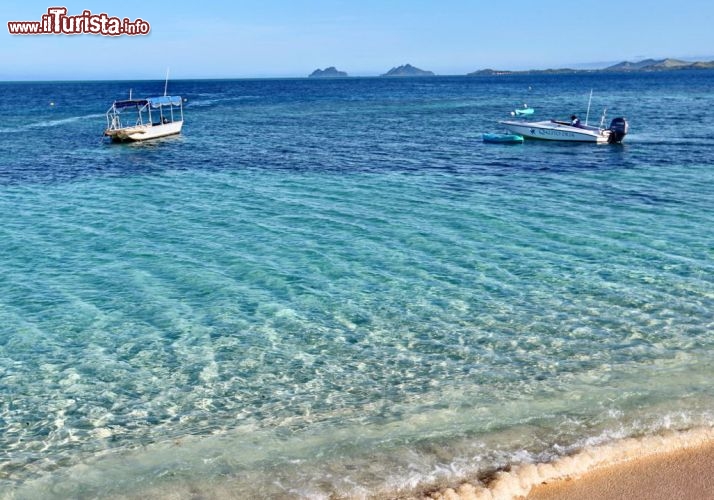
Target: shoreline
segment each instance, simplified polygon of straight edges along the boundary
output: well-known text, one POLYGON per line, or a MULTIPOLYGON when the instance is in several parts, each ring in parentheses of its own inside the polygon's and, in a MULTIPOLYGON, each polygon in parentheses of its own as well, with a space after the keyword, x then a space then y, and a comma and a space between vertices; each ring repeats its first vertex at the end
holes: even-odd
POLYGON ((450 488, 424 495, 425 499, 440 500, 504 500, 508 499, 543 500, 572 500, 586 498, 590 500, 601 500, 621 498, 640 500, 669 499, 673 498, 714 499, 714 426, 639 438, 628 438, 608 444, 584 449, 574 455, 564 457, 550 463, 515 465, 510 471, 496 473, 493 480, 486 485, 465 483, 456 488, 450 488))
POLYGON ((619 466, 615 465, 588 472, 573 481, 563 480, 536 486, 526 498, 530 500, 566 500, 575 499, 604 500, 620 498, 632 500, 668 500, 676 498, 697 499, 701 500, 714 498, 714 441, 699 446, 666 453, 657 454, 629 461, 619 466))
POLYGON ((588 446, 571 455, 561 457, 549 462, 507 465, 499 471, 474 473, 448 483, 389 487, 385 483, 373 490, 367 486, 329 493, 313 486, 277 482, 278 489, 270 488, 270 479, 255 473, 250 480, 244 475, 210 473, 210 462, 222 455, 220 447, 215 454, 209 453, 221 441, 201 442, 198 448, 205 468, 176 458, 176 446, 184 446, 178 442, 159 450, 153 461, 140 457, 108 456, 108 461, 95 464, 79 464, 74 467, 76 474, 67 474, 64 481, 50 477, 40 478, 5 494, 26 498, 48 498, 79 496, 99 496, 109 499, 190 499, 198 496, 226 500, 241 498, 325 498, 334 496, 347 499, 456 500, 670 500, 674 498, 704 500, 714 500, 714 425, 685 430, 673 431, 636 438, 617 439, 606 444, 588 446), (118 471, 121 486, 102 491, 107 475, 118 471), (137 473, 154 479, 141 485, 133 483, 137 473), (137 460, 146 466, 137 471, 137 460))

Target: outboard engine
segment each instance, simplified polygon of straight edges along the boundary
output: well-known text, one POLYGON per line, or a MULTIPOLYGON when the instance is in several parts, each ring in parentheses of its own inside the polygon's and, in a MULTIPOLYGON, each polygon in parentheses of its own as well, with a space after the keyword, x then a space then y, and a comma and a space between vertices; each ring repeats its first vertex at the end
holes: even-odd
POLYGON ((628 131, 629 126, 627 120, 623 117, 617 117, 611 121, 609 129, 611 133, 608 138, 608 143, 612 144, 616 144, 621 142, 626 135, 628 131))

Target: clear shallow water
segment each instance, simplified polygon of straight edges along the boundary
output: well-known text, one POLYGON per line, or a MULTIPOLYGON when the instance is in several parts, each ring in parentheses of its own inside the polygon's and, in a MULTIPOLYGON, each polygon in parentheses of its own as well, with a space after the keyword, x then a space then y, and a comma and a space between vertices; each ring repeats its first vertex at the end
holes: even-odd
POLYGON ((21 498, 210 492, 213 496, 295 497, 392 495, 475 476, 512 463, 548 459, 589 444, 663 430, 713 425, 714 224, 713 128, 706 125, 714 81, 711 71, 654 75, 540 76, 501 78, 191 81, 171 82, 171 92, 188 97, 184 135, 147 144, 110 145, 100 142, 105 110, 113 98, 161 92, 163 82, 0 84, 0 479, 0 495, 21 498), (585 115, 589 88, 594 88, 591 124, 606 105, 609 117, 627 115, 632 130, 622 147, 529 142, 514 147, 481 143, 480 133, 499 130, 496 121, 526 101, 543 118, 585 115))

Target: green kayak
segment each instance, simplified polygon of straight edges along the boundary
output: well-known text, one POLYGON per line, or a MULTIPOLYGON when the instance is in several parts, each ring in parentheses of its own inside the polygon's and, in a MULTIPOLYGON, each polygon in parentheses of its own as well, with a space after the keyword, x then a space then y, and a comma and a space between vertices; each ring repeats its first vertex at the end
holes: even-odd
POLYGON ((497 143, 510 144, 521 143, 525 140, 522 135, 515 134, 495 133, 484 133, 482 137, 484 142, 489 143, 497 143))

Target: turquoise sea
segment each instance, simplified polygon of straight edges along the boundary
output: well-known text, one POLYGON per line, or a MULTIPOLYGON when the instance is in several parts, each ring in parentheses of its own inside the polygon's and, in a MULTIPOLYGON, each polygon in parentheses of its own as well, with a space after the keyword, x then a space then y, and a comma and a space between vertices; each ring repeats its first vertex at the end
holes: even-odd
POLYGON ((714 126, 709 118, 714 104, 714 72, 468 77, 170 81, 169 93, 186 97, 184 134, 150 143, 113 145, 102 141, 104 114, 114 99, 162 94, 164 81, 0 83, 0 498, 394 498, 479 479, 512 465, 548 461, 603 442, 714 426, 714 126), (481 133, 500 131, 497 121, 527 102, 539 119, 585 117, 591 88, 590 124, 626 115, 631 129, 622 146, 528 142, 520 145, 483 144, 481 133))

